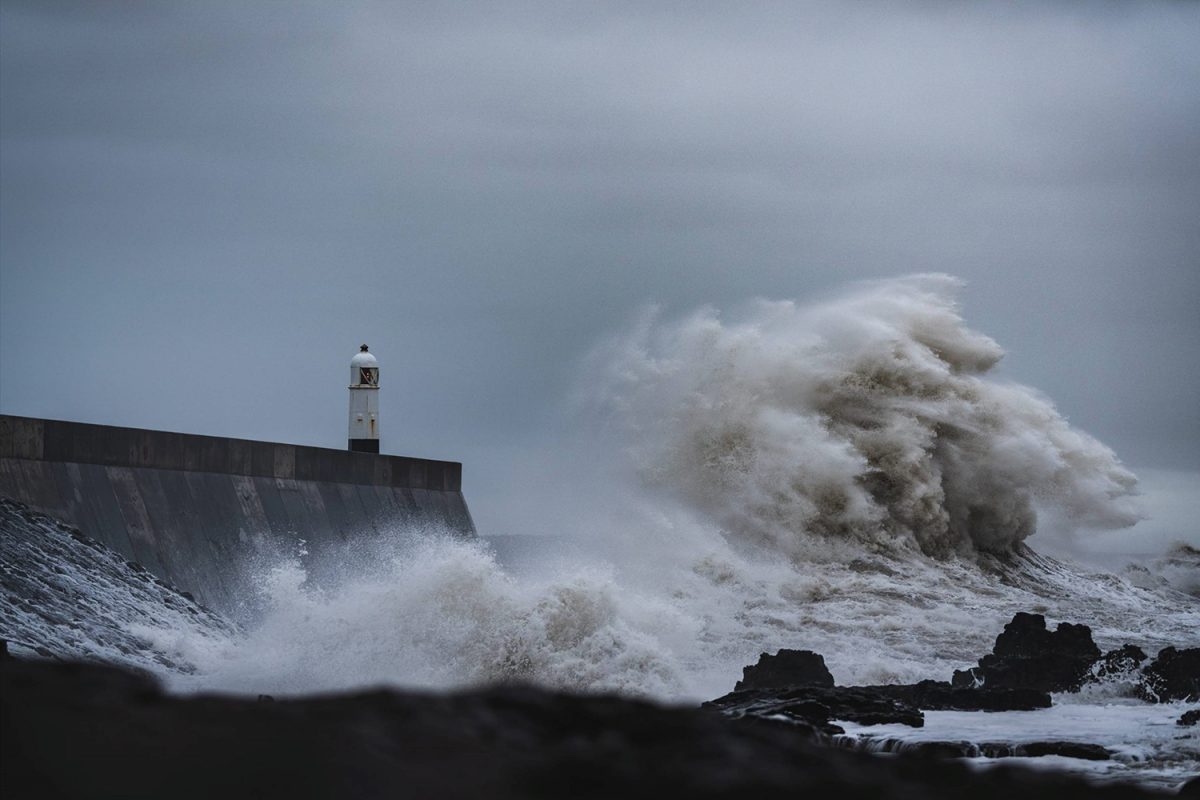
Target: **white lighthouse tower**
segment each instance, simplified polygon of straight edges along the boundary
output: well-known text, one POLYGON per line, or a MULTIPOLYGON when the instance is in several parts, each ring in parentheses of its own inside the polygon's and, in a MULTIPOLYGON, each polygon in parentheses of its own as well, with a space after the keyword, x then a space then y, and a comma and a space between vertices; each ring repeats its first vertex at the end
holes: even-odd
POLYGON ((358 452, 379 453, 379 429, 378 408, 379 368, 377 359, 368 352, 368 345, 363 344, 351 362, 351 372, 348 439, 348 450, 358 452))

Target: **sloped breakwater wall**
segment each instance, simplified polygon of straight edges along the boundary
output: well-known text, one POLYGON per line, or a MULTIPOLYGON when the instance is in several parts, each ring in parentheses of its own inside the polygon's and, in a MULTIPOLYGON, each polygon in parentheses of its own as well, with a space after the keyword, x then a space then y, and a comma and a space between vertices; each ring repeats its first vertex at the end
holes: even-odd
POLYGON ((474 526, 461 489, 462 465, 455 462, 370 454, 295 445, 0 415, 0 494, 70 524, 212 608, 235 616, 245 606, 247 571, 266 556, 307 552, 315 560, 321 553, 350 547, 358 537, 385 536, 402 529, 424 529, 474 537, 474 526))

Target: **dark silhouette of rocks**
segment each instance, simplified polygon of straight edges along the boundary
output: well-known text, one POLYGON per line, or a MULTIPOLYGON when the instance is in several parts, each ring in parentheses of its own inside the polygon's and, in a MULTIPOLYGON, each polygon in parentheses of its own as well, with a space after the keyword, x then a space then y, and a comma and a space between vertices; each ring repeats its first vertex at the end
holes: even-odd
POLYGON ((1111 759, 1114 752, 1099 745, 1070 741, 1047 741, 1020 743, 1001 742, 939 741, 909 741, 892 738, 870 740, 870 752, 888 753, 943 758, 993 758, 1057 756, 1097 761, 1111 759))
POLYGON ((1184 726, 1193 726, 1200 723, 1200 709, 1193 709, 1184 713, 1177 721, 1177 725, 1184 726))
POLYGON ((1126 643, 1121 648, 1107 652, 1092 668, 1092 678, 1097 680, 1110 678, 1131 676, 1148 658, 1147 654, 1140 648, 1126 643))
MULTIPOLYGON (((743 668, 743 677, 735 686, 734 693, 713 702, 714 706, 735 713, 757 713, 759 699, 786 696, 783 692, 766 691, 734 697, 737 693, 752 690, 787 689, 788 706, 810 701, 824 704, 837 719, 860 722, 863 718, 889 717, 888 721, 914 724, 912 710, 1028 710, 1050 707, 1051 700, 1047 692, 1024 688, 975 688, 954 686, 947 682, 928 680, 909 685, 843 687, 827 692, 804 692, 792 691, 800 687, 835 689, 835 679, 826 666, 822 655, 806 650, 781 649, 774 655, 762 652, 757 663, 743 668), (858 715, 845 717, 838 712, 858 715)), ((813 722, 820 714, 807 714, 803 717, 813 722)), ((794 707, 788 714, 796 716, 794 707)), ((817 721, 818 728, 824 721, 817 721)))
POLYGON ((806 650, 781 649, 773 656, 763 652, 756 664, 743 668, 743 678, 735 686, 735 690, 803 686, 833 687, 835 683, 833 676, 827 668, 822 655, 806 650))
POLYGON ((922 710, 1002 711, 1031 710, 1050 707, 1052 703, 1049 693, 1032 689, 1016 688, 968 688, 952 686, 949 682, 926 680, 915 684, 860 687, 906 702, 922 710))
POLYGON ((1150 702, 1191 701, 1200 700, 1200 648, 1180 649, 1165 647, 1150 664, 1138 671, 1148 657, 1141 648, 1129 644, 1100 656, 1088 626, 1061 622, 1053 633, 1047 629, 1043 615, 1018 613, 998 637, 992 653, 981 658, 977 667, 953 673, 952 685, 965 688, 1024 688, 1050 692, 1076 692, 1087 682, 1125 677, 1137 682, 1137 695, 1150 702))
POLYGON ((997 638, 992 653, 980 659, 977 667, 955 672, 951 683, 957 687, 1023 688, 1049 692, 1077 691, 1089 676, 1093 665, 1101 656, 1100 649, 1094 644, 1089 626, 1061 622, 1054 632, 1047 630, 1044 615, 1019 612, 997 638))
POLYGON ((749 718, 795 724, 831 735, 843 733, 844 729, 830 722, 835 719, 869 725, 897 723, 917 727, 924 726, 924 717, 920 710, 909 704, 868 688, 850 687, 793 686, 786 688, 742 689, 706 703, 704 707, 714 709, 734 718, 749 718))
POLYGON ((821 745, 800 729, 728 719, 699 709, 666 708, 648 703, 608 696, 573 696, 526 688, 498 688, 444 695, 376 691, 351 695, 259 702, 254 698, 168 697, 149 679, 110 668, 72 664, 33 663, 10 658, 0 661, 0 791, 5 800, 53 797, 96 798, 388 797, 489 798, 757 798, 836 797, 840 800, 950 799, 993 800, 1052 798, 1063 800, 1150 798, 1162 796, 1130 785, 1097 786, 1075 776, 1003 766, 981 773, 957 762, 898 756, 886 759, 821 745))
POLYGON ((836 735, 845 731, 832 721, 839 720, 868 725, 897 723, 917 727, 925 725, 922 710, 1002 711, 1044 709, 1051 705, 1051 697, 1043 692, 1020 689, 965 689, 934 681, 924 681, 913 685, 845 687, 795 686, 782 688, 740 689, 703 705, 736 718, 751 718, 801 726, 828 735, 836 735))
POLYGON ((1030 710, 1049 707, 1052 699, 1046 692, 1023 688, 966 688, 931 680, 908 685, 837 687, 821 655, 811 651, 783 649, 772 655, 763 652, 756 664, 743 668, 743 679, 736 684, 734 692, 704 704, 731 717, 792 725, 824 735, 835 735, 845 732, 832 721, 839 720, 866 725, 897 723, 917 727, 925 725, 922 710, 1030 710))
MULTIPOLYGON (((792 727, 814 737, 830 737, 842 747, 940 758, 979 757, 993 758, 1057 756, 1090 760, 1107 760, 1113 752, 1099 744, 1068 741, 1016 742, 914 741, 868 733, 846 738, 839 721, 864 725, 897 724, 924 727, 924 711, 1002 711, 1047 709, 1053 704, 1049 692, 1078 691, 1084 683, 1117 678, 1144 681, 1139 690, 1148 701, 1200 700, 1200 649, 1179 650, 1165 647, 1147 668, 1140 670, 1148 656, 1130 643, 1102 655, 1087 626, 1061 622, 1054 631, 1048 630, 1043 615, 1018 612, 997 637, 992 653, 981 658, 976 668, 955 672, 952 682, 928 680, 906 685, 837 687, 821 656, 810 651, 781 650, 774 656, 764 653, 755 665, 746 667, 735 691, 704 705, 736 719, 768 726, 792 727)), ((1178 720, 1180 726, 1200 723, 1200 710, 1186 714, 1178 720)))
MULTIPOLYGON (((1032 757, 1051 756, 1057 756, 1087 760, 1109 760, 1114 752, 1100 745, 1068 741, 1050 741, 1048 742, 1035 742, 1012 745, 1011 755, 1032 757)), ((998 747, 1007 746, 1002 744, 998 745, 992 744, 983 747, 998 747)))
POLYGON ((1194 648, 1179 650, 1173 647, 1168 647, 1161 650, 1155 660, 1143 670, 1143 683, 1139 693, 1146 699, 1154 702, 1193 701, 1200 700, 1200 648, 1194 648))

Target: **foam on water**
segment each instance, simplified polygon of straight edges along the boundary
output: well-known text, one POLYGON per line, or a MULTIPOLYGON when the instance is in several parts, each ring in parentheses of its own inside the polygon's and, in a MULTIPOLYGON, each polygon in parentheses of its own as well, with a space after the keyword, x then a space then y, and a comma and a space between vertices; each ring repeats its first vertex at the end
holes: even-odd
POLYGON ((675 700, 707 699, 729 691, 744 665, 781 646, 821 651, 840 684, 909 682, 931 677, 945 679, 989 650, 997 633, 1016 611, 1044 611, 1054 620, 1088 621, 1103 648, 1134 642, 1152 652, 1168 644, 1196 644, 1200 618, 1195 602, 1183 594, 1137 588, 1117 576, 1086 573, 1030 554, 980 566, 976 561, 866 556, 841 565, 759 561, 728 548, 714 531, 710 548, 648 570, 592 561, 582 556, 531 576, 513 577, 480 545, 447 539, 417 541, 390 553, 373 552, 361 578, 327 590, 305 588, 305 571, 295 562, 277 568, 264 581, 269 607, 261 623, 245 635, 214 644, 211 638, 161 640, 154 644, 177 660, 197 665, 197 675, 176 678, 179 688, 215 688, 248 692, 310 692, 377 684, 447 687, 516 680, 575 690, 611 690, 675 700))
POLYGON ((608 569, 584 566, 552 576, 518 580, 505 573, 482 546, 446 538, 415 540, 393 552, 372 551, 361 578, 327 591, 304 588, 305 571, 295 562, 279 566, 266 576, 267 610, 261 623, 243 639, 232 640, 214 650, 207 640, 177 656, 201 667, 202 678, 178 677, 176 685, 253 692, 309 692, 382 684, 427 687, 444 687, 519 681, 566 689, 604 688, 634 693, 668 696, 680 692, 680 679, 667 646, 680 620, 674 608, 655 596, 639 596, 618 585, 608 569))
POLYGON ((128 563, 115 552, 54 519, 34 512, 18 503, 0 497, 0 634, 15 654, 54 658, 95 660, 144 671, 186 672, 194 668, 190 661, 167 655, 178 651, 182 642, 192 649, 205 642, 214 647, 238 638, 238 627, 159 580, 143 568, 128 563))
POLYGON ((1058 756, 1033 758, 975 759, 978 766, 1017 762, 1029 766, 1050 767, 1082 772, 1095 779, 1135 779, 1144 784, 1172 790, 1194 775, 1200 756, 1200 727, 1179 727, 1175 721, 1194 704, 1174 703, 1151 705, 1135 701, 1111 699, 1106 702, 1078 702, 1061 695, 1050 709, 992 714, 984 712, 926 711, 924 728, 916 729, 900 725, 865 726, 839 721, 849 739, 859 740, 863 749, 902 752, 909 745, 924 742, 1001 742, 1013 744, 1056 742, 1101 743, 1114 754, 1110 760, 1088 760, 1058 756))

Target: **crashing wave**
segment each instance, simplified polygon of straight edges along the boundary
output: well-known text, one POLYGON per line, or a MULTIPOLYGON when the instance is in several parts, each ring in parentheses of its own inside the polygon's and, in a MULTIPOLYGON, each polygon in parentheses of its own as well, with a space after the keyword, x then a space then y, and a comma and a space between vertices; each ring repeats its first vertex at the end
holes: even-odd
POLYGON ((1127 565, 1123 571, 1123 576, 1133 584, 1142 588, 1149 589, 1168 587, 1200 599, 1200 550, 1182 542, 1177 542, 1164 554, 1160 557, 1146 562, 1127 565))
POLYGON ((1009 551, 1036 530, 1038 506, 1053 509, 1080 527, 1111 528, 1130 526, 1141 518, 1133 497, 1136 480, 1107 446, 1069 425, 1049 399, 1033 389, 997 379, 989 374, 1004 354, 995 341, 966 327, 955 300, 961 282, 946 275, 921 275, 866 284, 838 300, 811 307, 762 300, 736 321, 727 321, 709 307, 672 322, 651 309, 630 333, 613 339, 593 353, 589 373, 601 375, 601 387, 587 390, 614 429, 623 434, 643 478, 715 518, 733 538, 799 557, 812 556, 816 539, 887 549, 914 548, 933 556, 1009 551))
POLYGON ((178 642, 224 642, 237 635, 237 626, 158 579, 141 566, 124 560, 119 554, 57 519, 35 512, 23 504, 0 497, 0 635, 15 653, 46 658, 97 661, 153 672, 164 670, 191 672, 195 665, 178 654, 178 642))

